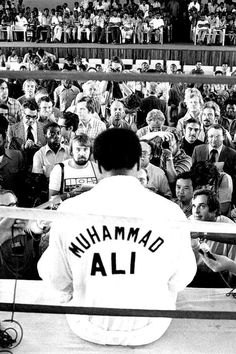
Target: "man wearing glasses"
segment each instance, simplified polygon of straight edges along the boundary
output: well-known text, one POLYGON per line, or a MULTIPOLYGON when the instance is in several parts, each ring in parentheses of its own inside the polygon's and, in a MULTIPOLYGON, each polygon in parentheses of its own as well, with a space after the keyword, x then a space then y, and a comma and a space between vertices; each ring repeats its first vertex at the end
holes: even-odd
POLYGON ((32 165, 32 161, 34 153, 42 146, 46 144, 46 140, 43 131, 43 124, 37 121, 38 115, 38 108, 37 104, 33 101, 26 101, 23 105, 23 117, 21 121, 9 127, 8 134, 9 149, 22 150, 26 165, 29 167, 32 165))

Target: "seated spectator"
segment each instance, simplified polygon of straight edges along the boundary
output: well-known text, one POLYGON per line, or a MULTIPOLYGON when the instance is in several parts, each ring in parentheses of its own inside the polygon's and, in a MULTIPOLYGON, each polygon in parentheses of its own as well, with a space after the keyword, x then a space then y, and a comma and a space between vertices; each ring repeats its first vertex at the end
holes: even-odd
POLYGON ((19 60, 19 56, 14 48, 12 48, 9 55, 7 57, 7 63, 18 63, 19 60))
MULTIPOLYGON (((208 20, 205 14, 201 14, 200 18, 197 22, 195 32, 196 30, 197 42, 199 44, 203 44, 205 41, 206 36, 209 34, 210 29, 210 25, 208 20)), ((202 74, 201 72, 200 74, 202 74)))
POLYGON ((7 143, 6 136, 6 125, 5 128, 3 123, 0 127, 0 183, 1 187, 7 189, 11 188, 20 199, 22 192, 22 188, 23 176, 24 166, 23 157, 20 151, 16 150, 11 150, 6 148, 7 143))
POLYGON ((199 90, 195 88, 187 88, 185 92, 185 97, 184 101, 185 101, 187 107, 187 111, 185 115, 181 118, 178 121, 176 128, 179 133, 183 136, 184 130, 184 122, 191 118, 195 118, 200 120, 200 115, 202 107, 204 103, 201 94, 199 90))
POLYGON ((192 157, 193 163, 201 161, 211 160, 209 161, 214 162, 221 162, 222 167, 221 168, 221 172, 222 170, 231 176, 233 183, 233 193, 232 202, 235 203, 235 197, 234 192, 235 194, 236 176, 236 152, 231 148, 223 144, 225 136, 224 128, 218 124, 214 124, 207 130, 208 144, 203 144, 198 146, 194 149, 192 157))
MULTIPOLYGON (((101 43, 105 43, 105 19, 104 12, 101 8, 98 13, 99 14, 95 16, 93 20, 93 28, 95 33, 94 38, 94 42, 101 43)), ((101 0, 99 1, 102 2, 101 0)))
POLYGON ((137 43, 143 44, 144 42, 149 43, 149 37, 150 39, 149 32, 150 34, 149 18, 145 18, 143 17, 143 13, 142 11, 138 11, 137 13, 137 17, 135 25, 135 33, 137 37, 137 43), (146 39, 145 40, 144 35, 146 35, 146 39))
POLYGON ((98 119, 93 117, 94 108, 93 101, 89 98, 83 97, 81 101, 77 103, 76 108, 76 112, 74 112, 78 115, 79 119, 78 130, 77 128, 76 134, 84 133, 88 135, 88 136, 92 141, 93 142, 97 135, 103 131, 104 130, 106 130, 106 125, 102 121, 98 119))
POLYGON ((69 151, 67 146, 61 144, 61 128, 56 122, 52 122, 45 125, 43 130, 45 136, 46 144, 42 147, 34 154, 32 172, 36 174, 44 174, 46 178, 49 178, 51 172, 54 166, 55 165, 69 158, 69 151))
POLYGON ((164 115, 165 119, 165 121, 166 125, 168 121, 167 118, 167 113, 168 115, 167 108, 167 103, 163 100, 162 100, 157 97, 158 93, 158 83, 154 82, 148 82, 146 86, 147 90, 147 95, 146 97, 142 99, 140 106, 140 111, 137 118, 138 119, 137 124, 138 124, 138 128, 142 127, 145 122, 148 112, 149 112, 153 109, 161 110, 164 115))
POLYGON ((52 9, 51 12, 51 25, 52 37, 52 41, 56 43, 61 42, 63 29, 63 12, 61 11, 55 11, 55 9, 52 9))
POLYGON ((42 146, 46 143, 44 134, 43 133, 43 125, 39 122, 37 122, 38 114, 38 108, 37 104, 33 101, 25 101, 23 105, 23 117, 21 121, 15 124, 9 126, 8 133, 8 141, 10 149, 21 150, 24 158, 25 166, 31 171, 32 162, 34 153, 42 146))
POLYGON ((149 24, 151 30, 150 30, 149 34, 150 38, 149 40, 152 44, 152 35, 154 35, 154 44, 155 42, 159 43, 160 41, 161 35, 161 31, 163 31, 164 23, 163 18, 162 20, 161 15, 160 13, 156 13, 156 15, 155 15, 150 19, 149 24))
POLYGON ((51 122, 57 122, 59 118, 62 114, 61 113, 57 108, 53 107, 53 104, 51 99, 47 96, 42 96, 38 101, 38 105, 39 109, 38 114, 38 121, 42 123, 44 125, 51 122))
POLYGON ((66 80, 61 80, 61 84, 55 89, 54 94, 54 105, 59 108, 61 112, 63 112, 67 110, 70 106, 80 91, 76 86, 72 85, 72 84, 71 80, 68 80, 64 79, 66 80))
POLYGON ((42 32, 45 31, 46 31, 46 38, 45 42, 50 42, 51 38, 51 16, 48 8, 45 8, 43 11, 43 15, 38 18, 39 20, 39 26, 37 27, 36 38, 37 38, 36 42, 38 42, 41 40, 43 40, 42 32))
POLYGON ((166 132, 163 132, 163 138, 166 134, 165 140, 169 143, 162 145, 162 151, 160 159, 160 166, 165 172, 167 176, 169 183, 172 188, 176 180, 176 178, 179 174, 184 172, 189 171, 192 165, 192 158, 185 153, 181 148, 181 138, 179 134, 175 131, 170 133, 166 132))
POLYGON ((150 7, 146 0, 142 0, 142 1, 139 6, 139 10, 142 11, 144 18, 148 16, 149 14, 149 9, 150 7))
POLYGON ((86 35, 86 39, 88 43, 90 40, 90 36, 92 23, 88 12, 85 12, 84 17, 81 18, 80 25, 77 29, 77 36, 78 42, 81 42, 82 40, 82 33, 84 32, 86 35))
POLYGON ((197 62, 196 65, 196 67, 192 70, 191 74, 195 75, 198 74, 202 74, 200 75, 204 74, 204 72, 202 68, 201 67, 202 63, 201 62, 197 62))
POLYGON ((63 70, 71 71, 72 70, 77 70, 77 67, 75 63, 74 64, 74 59, 72 55, 69 55, 65 58, 65 62, 63 66, 63 70))
POLYGON ((19 12, 17 16, 15 17, 15 21, 13 27, 12 26, 13 31, 19 31, 26 32, 27 28, 28 22, 23 13, 24 12, 19 12))
POLYGON ((24 95, 22 96, 17 99, 20 103, 21 105, 23 104, 25 100, 29 100, 34 99, 37 85, 37 82, 33 79, 28 79, 24 81, 23 86, 24 95))
POLYGON ((39 59, 41 64, 46 65, 48 61, 48 57, 50 57, 52 61, 56 61, 56 56, 53 54, 46 51, 42 48, 39 48, 36 53, 36 54, 39 59))
POLYGON ((178 175, 176 179, 175 194, 176 196, 175 203, 178 204, 185 214, 187 218, 188 217, 192 215, 192 208, 193 188, 192 175, 191 171, 188 171, 178 175))
POLYGON ((120 43, 120 37, 121 33, 120 29, 121 23, 121 19, 116 10, 113 10, 112 15, 109 20, 108 25, 108 29, 111 33, 112 43, 115 44, 120 43))
POLYGON ((99 174, 97 164, 89 160, 91 153, 92 143, 88 136, 84 133, 80 133, 72 139, 71 148, 71 158, 68 159, 61 164, 57 164, 52 171, 50 175, 49 190, 49 198, 50 198, 59 194, 62 200, 75 196, 86 190, 92 189, 93 185, 97 183, 99 174))
POLYGON ((10 125, 20 121, 22 118, 22 107, 21 105, 16 99, 9 97, 8 83, 4 80, 0 78, 0 113, 3 113, 7 119, 10 125), (3 104, 5 107, 2 111, 1 107, 3 104), (6 114, 6 110, 7 108, 7 112, 6 114))
MULTIPOLYGON (((219 121, 223 121, 222 117, 219 120, 220 111, 219 107, 215 102, 209 101, 204 104, 204 105, 201 112, 200 118, 202 123, 199 138, 202 142, 207 142, 207 132, 209 128, 210 128, 212 124, 219 123, 219 121)), ((231 137, 228 131, 226 130, 225 129, 225 134, 224 145, 229 147, 234 148, 231 137)))
POLYGON ((213 163, 209 161, 200 161, 193 164, 192 168, 191 166, 193 184, 194 190, 203 188, 212 190, 215 194, 216 193, 220 203, 221 209, 221 213, 224 215, 229 216, 230 214, 233 188, 232 179, 227 173, 223 172, 220 166, 220 163, 213 163))
POLYGON ((75 134, 78 128, 78 125, 79 119, 77 114, 70 112, 64 112, 62 118, 61 116, 58 120, 58 125, 60 126, 61 130, 61 143, 69 146, 71 141, 75 136, 75 134))
POLYGON ((141 168, 146 170, 148 178, 147 183, 147 187, 152 190, 152 191, 161 195, 169 199, 173 196, 172 195, 167 178, 163 170, 158 167, 154 165, 150 162, 153 158, 154 150, 153 144, 147 141, 143 140, 141 140, 140 145, 141 143, 142 155, 140 160, 140 164, 141 168))
POLYGON ((139 129, 137 132, 137 136, 140 138, 144 136, 149 133, 160 131, 172 131, 175 129, 164 125, 165 121, 165 119, 164 115, 161 111, 157 109, 154 109, 149 112, 148 113, 146 119, 147 126, 144 127, 139 129))
POLYGON ((11 12, 9 8, 5 8, 5 14, 4 12, 1 18, 1 27, 2 25, 4 29, 5 27, 7 31, 7 41, 13 41, 12 27, 14 22, 14 16, 12 12, 11 12))
POLYGON ((181 147, 185 152, 188 156, 192 157, 193 151, 196 146, 203 144, 203 142, 202 141, 198 139, 200 132, 201 128, 201 124, 200 121, 194 118, 191 118, 185 122, 184 123, 184 133, 181 144, 181 147))
POLYGON ((126 43, 127 40, 128 42, 129 43, 130 43, 133 35, 134 29, 134 22, 132 18, 128 13, 124 13, 122 20, 121 31, 122 43, 126 43))
POLYGON ((230 17, 228 17, 226 24, 226 36, 227 36, 229 40, 229 44, 231 45, 235 45, 236 41, 236 26, 234 22, 234 17, 233 19, 231 15, 230 17))
MULTIPOLYGON (((195 191, 192 204, 192 215, 189 219, 204 222, 208 221, 215 222, 221 222, 232 223, 234 222, 225 216, 220 215, 220 204, 217 197, 212 191, 199 189, 199 190, 195 191)), ((225 283, 219 275, 209 271, 209 270, 199 258, 199 250, 201 246, 199 239, 194 239, 192 244, 193 249, 196 254, 196 258, 198 259, 198 269, 195 277, 190 285, 192 287, 225 287, 225 283)), ((226 243, 219 242, 215 241, 205 240, 204 241, 209 247, 210 252, 222 255, 228 254, 229 249, 230 250, 231 246, 226 243)), ((194 238, 199 234, 197 232, 194 236, 194 238)))

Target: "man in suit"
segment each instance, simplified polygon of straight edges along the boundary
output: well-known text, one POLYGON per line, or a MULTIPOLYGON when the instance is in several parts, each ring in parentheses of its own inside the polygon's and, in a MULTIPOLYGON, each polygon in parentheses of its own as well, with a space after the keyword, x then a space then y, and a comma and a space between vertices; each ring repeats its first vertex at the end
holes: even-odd
POLYGON ((143 98, 141 102, 139 116, 138 114, 137 120, 138 118, 138 128, 142 127, 145 123, 145 120, 148 113, 150 110, 155 109, 161 110, 165 117, 165 124, 166 126, 168 121, 167 118, 167 104, 164 100, 157 98, 158 90, 158 84, 155 82, 149 82, 151 83, 147 83, 147 97, 143 98))
POLYGON ((224 145, 223 144, 225 136, 225 132, 223 127, 218 124, 212 124, 208 131, 207 130, 208 143, 197 146, 194 149, 192 157, 192 162, 204 161, 208 160, 215 163, 217 167, 230 175, 232 179, 233 183, 233 194, 232 201, 234 205, 236 198, 236 151, 233 149, 224 145), (222 165, 222 167, 218 167, 222 165))
POLYGON ((20 122, 10 126, 9 125, 8 134, 9 149, 19 150, 22 151, 27 168, 31 168, 34 153, 42 146, 46 144, 46 140, 43 131, 43 124, 37 121, 38 115, 38 107, 35 101, 26 101, 23 105, 23 118, 20 122))
POLYGON ((13 190, 19 199, 20 196, 20 192, 22 188, 23 168, 24 166, 23 161, 23 157, 20 151, 14 150, 10 150, 5 148, 6 142, 6 131, 0 127, 0 184, 2 188, 13 190))

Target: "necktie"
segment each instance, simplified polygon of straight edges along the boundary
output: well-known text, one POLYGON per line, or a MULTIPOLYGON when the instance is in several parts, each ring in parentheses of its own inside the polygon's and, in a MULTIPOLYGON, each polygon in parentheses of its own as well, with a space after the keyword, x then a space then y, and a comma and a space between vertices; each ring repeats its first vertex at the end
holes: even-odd
POLYGON ((214 150, 211 150, 210 155, 209 162, 215 163, 216 161, 217 156, 218 152, 216 149, 212 149, 214 150))
POLYGON ((29 139, 33 141, 34 143, 34 137, 32 131, 32 126, 29 125, 27 131, 27 141, 29 139))

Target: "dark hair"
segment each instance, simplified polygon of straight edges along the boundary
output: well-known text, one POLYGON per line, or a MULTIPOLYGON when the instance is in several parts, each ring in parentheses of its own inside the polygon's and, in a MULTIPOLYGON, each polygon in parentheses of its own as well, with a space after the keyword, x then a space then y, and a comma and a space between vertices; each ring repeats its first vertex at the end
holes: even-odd
POLYGON ((192 173, 191 171, 187 171, 183 172, 177 175, 176 180, 177 183, 177 180, 182 179, 186 180, 187 179, 191 179, 192 183, 193 182, 193 178, 192 173))
POLYGON ((61 129, 61 127, 55 122, 51 122, 47 123, 45 126, 44 124, 43 131, 44 135, 46 135, 48 130, 51 128, 57 128, 57 127, 61 129))
POLYGON ((215 212, 216 216, 219 216, 221 213, 220 207, 220 203, 217 196, 213 191, 205 189, 199 189, 194 192, 193 199, 200 195, 204 195, 207 196, 207 204, 209 208, 209 212, 215 212))
POLYGON ((81 98, 82 99, 78 101, 77 104, 81 102, 86 102, 86 106, 89 112, 94 113, 95 111, 95 102, 93 98, 91 97, 85 96, 81 98))
POLYGON ((51 98, 50 97, 45 95, 46 96, 41 97, 38 102, 38 106, 40 106, 41 102, 44 101, 50 103, 48 102, 52 102, 51 98))
POLYGON ((140 144, 143 142, 147 144, 151 149, 151 154, 153 157, 156 151, 156 146, 154 142, 150 140, 142 139, 142 136, 140 139, 140 144))
POLYGON ((6 132, 8 128, 9 123, 7 119, 4 115, 5 114, 0 113, 0 129, 5 131, 6 132))
POLYGON ((0 86, 2 83, 6 83, 8 87, 8 82, 4 79, 0 79, 0 86))
POLYGON ((6 130, 4 130, 1 126, 0 128, 0 135, 2 135, 3 139, 6 140, 6 130))
POLYGON ((77 130, 78 126, 79 119, 77 114, 70 112, 63 112, 63 118, 65 121, 65 128, 68 129, 70 127, 72 127, 73 132, 75 132, 77 130))
POLYGON ((128 129, 118 128, 112 128, 104 131, 96 137, 94 144, 94 158, 98 163, 99 167, 102 166, 106 171, 117 170, 115 171, 126 169, 130 170, 134 167, 136 163, 139 165, 139 160, 141 156, 141 146, 138 138, 134 132, 128 129))
POLYGON ((215 192, 217 192, 220 181, 220 174, 217 168, 214 163, 207 161, 200 161, 193 164, 190 170, 192 174, 193 186, 194 189, 198 188, 198 189, 203 187, 201 186, 210 185, 213 187, 215 192))
POLYGON ((185 130, 187 125, 192 123, 197 124, 201 127, 201 124, 199 120, 195 118, 191 117, 190 119, 184 121, 184 128, 185 130))
POLYGON ((33 99, 29 100, 25 100, 22 105, 23 109, 27 109, 27 108, 33 111, 37 110, 38 112, 38 106, 35 100, 33 99))

